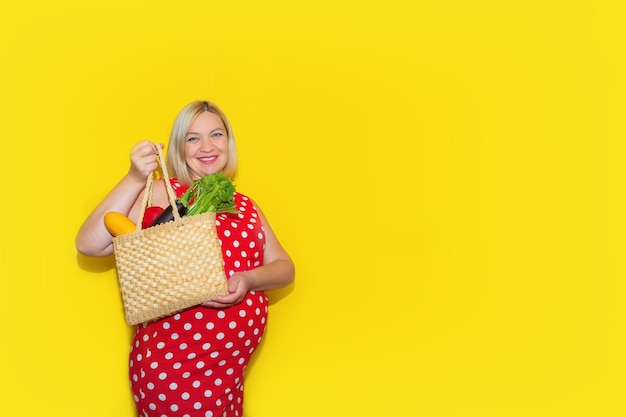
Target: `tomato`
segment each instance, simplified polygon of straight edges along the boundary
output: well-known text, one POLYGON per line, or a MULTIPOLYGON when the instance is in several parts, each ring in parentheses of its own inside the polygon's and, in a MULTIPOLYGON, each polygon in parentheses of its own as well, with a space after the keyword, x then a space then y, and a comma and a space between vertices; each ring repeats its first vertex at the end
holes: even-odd
POLYGON ((142 229, 145 229, 151 226, 153 222, 164 210, 163 208, 156 206, 150 206, 145 209, 144 215, 142 223, 142 229))

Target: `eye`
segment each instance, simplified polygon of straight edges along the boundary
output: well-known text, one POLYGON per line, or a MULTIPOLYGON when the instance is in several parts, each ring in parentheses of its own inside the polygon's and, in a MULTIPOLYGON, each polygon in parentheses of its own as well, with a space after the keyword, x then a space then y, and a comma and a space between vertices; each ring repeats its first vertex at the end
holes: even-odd
POLYGON ((222 132, 215 132, 210 136, 215 138, 219 138, 223 136, 224 136, 222 132))
POLYGON ((190 136, 192 137, 188 137, 187 140, 189 142, 194 142, 199 140, 199 138, 195 136, 190 136))

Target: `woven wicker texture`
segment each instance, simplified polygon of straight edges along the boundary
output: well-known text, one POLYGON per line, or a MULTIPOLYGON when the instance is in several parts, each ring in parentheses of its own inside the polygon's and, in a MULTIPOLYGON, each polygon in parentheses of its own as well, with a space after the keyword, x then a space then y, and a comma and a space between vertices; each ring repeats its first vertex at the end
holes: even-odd
MULTIPOLYGON (((174 196, 167 171, 163 169, 164 178, 175 216, 173 221, 144 229, 140 227, 146 205, 151 201, 152 185, 152 177, 148 181, 136 232, 130 234, 113 237, 114 252, 118 277, 127 323, 133 325, 166 316, 211 299, 218 295, 228 295, 226 278, 224 272, 224 263, 215 224, 216 213, 206 213, 185 217, 178 216, 174 196)), ((162 168, 166 167, 160 151, 159 158, 162 168)))

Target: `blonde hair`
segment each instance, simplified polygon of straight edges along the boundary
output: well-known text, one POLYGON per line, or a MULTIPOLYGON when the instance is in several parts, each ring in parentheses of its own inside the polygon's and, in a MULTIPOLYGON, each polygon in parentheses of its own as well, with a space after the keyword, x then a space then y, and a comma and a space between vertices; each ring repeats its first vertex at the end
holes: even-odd
POLYGON ((183 184, 189 185, 193 182, 192 173, 187 164, 185 158, 185 148, 186 136, 189 129, 194 120, 203 112, 209 112, 217 115, 221 119, 225 126, 227 135, 229 152, 227 164, 222 170, 222 174, 232 179, 236 178, 237 170, 237 154, 233 132, 229 121, 227 117, 219 107, 213 103, 208 101, 195 101, 186 105, 178 114, 173 125, 168 145, 166 156, 166 165, 170 176, 175 177, 183 184))

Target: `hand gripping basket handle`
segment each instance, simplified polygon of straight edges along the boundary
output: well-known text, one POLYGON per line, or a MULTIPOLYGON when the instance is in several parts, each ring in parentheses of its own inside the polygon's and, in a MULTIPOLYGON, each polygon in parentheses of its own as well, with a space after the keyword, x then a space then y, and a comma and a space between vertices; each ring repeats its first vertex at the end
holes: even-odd
MULTIPOLYGON (((176 201, 176 196, 172 186, 170 180, 163 154, 160 145, 156 145, 157 155, 157 161, 161 168, 168 196, 169 202, 172 207, 172 213, 174 217, 174 221, 180 220, 180 216, 178 212, 176 201)), ((152 204, 154 176, 154 172, 149 176, 148 176, 144 194, 136 227, 135 233, 138 233, 142 228, 142 224, 146 208, 152 204)))

